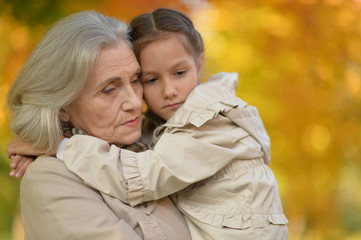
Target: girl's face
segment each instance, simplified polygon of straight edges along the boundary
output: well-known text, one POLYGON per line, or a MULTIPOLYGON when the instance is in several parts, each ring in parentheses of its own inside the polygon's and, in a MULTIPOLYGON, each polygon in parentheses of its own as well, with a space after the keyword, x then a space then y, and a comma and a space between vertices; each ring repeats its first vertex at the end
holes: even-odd
POLYGON ((142 69, 141 79, 143 84, 144 98, 151 111, 163 119, 168 120, 174 113, 186 100, 191 91, 196 87, 199 81, 203 60, 203 56, 196 60, 192 55, 187 52, 180 39, 181 35, 172 33, 166 37, 149 43, 141 50, 139 58, 142 69))

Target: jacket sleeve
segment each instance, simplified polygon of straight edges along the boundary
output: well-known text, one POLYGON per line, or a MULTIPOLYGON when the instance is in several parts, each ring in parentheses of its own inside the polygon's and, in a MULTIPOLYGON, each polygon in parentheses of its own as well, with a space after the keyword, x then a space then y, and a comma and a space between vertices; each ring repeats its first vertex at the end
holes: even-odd
POLYGON ((69 170, 82 179, 84 183, 92 187, 101 192, 116 198, 125 203, 129 203, 128 191, 127 184, 123 176, 123 170, 121 161, 119 160, 120 156, 120 149, 114 145, 110 145, 105 141, 95 137, 84 135, 74 135, 66 143, 63 153, 64 163, 69 170))
POLYGON ((123 220, 118 218, 110 209, 103 200, 99 192, 82 183, 80 179, 70 172, 69 172, 61 161, 54 158, 49 160, 50 157, 40 157, 34 163, 30 165, 21 183, 21 200, 22 214, 26 239, 46 240, 50 238, 55 240, 96 239, 141 239, 128 223, 123 220))
POLYGON ((215 174, 234 159, 249 159, 260 156, 259 145, 251 141, 248 134, 240 128, 234 131, 195 131, 187 130, 176 133, 166 133, 161 136, 154 149, 139 153, 132 152, 127 150, 120 149, 114 146, 109 146, 106 142, 90 136, 74 136, 67 142, 64 152, 64 161, 68 168, 90 185, 100 191, 119 199, 124 202, 128 202, 133 206, 143 202, 159 199, 183 189, 191 184, 205 179, 215 174), (76 158, 76 162, 70 160, 76 158))

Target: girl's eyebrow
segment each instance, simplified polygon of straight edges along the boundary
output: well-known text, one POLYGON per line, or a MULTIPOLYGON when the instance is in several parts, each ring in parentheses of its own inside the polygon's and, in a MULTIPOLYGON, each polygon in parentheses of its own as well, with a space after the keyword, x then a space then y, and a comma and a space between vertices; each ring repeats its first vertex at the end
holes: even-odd
POLYGON ((155 71, 146 71, 142 70, 141 73, 141 75, 150 75, 155 74, 155 71))
MULTIPOLYGON (((185 60, 180 60, 182 61, 179 61, 169 67, 171 68, 175 68, 180 66, 181 65, 185 64, 189 64, 189 61, 185 60)), ((153 71, 144 71, 144 69, 142 69, 142 75, 152 74, 156 73, 153 71)))
POLYGON ((173 68, 175 68, 179 66, 184 64, 188 64, 190 62, 186 60, 182 60, 178 62, 171 66, 173 68))

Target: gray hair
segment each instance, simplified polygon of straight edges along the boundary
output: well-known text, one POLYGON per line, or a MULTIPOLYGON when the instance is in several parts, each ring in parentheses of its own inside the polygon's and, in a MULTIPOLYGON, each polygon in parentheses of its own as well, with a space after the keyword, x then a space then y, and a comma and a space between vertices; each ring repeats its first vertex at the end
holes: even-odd
POLYGON ((93 11, 83 11, 64 18, 53 25, 28 58, 10 89, 7 96, 7 103, 11 116, 9 127, 12 133, 27 141, 35 147, 48 153, 55 152, 60 139, 63 134, 59 114, 62 107, 70 104, 80 92, 86 81, 89 71, 93 65, 98 54, 103 48, 116 46, 123 42, 127 43, 131 46, 128 35, 127 25, 117 19, 105 16, 93 11))

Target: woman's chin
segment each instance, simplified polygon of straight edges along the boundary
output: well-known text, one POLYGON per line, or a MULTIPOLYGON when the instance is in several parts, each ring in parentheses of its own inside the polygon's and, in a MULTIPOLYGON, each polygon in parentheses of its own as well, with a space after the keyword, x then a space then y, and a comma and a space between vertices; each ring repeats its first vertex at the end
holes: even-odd
POLYGON ((140 139, 141 135, 141 131, 137 131, 124 137, 123 135, 122 138, 114 139, 113 144, 118 145, 116 146, 121 147, 125 145, 130 145, 136 142, 140 139))

